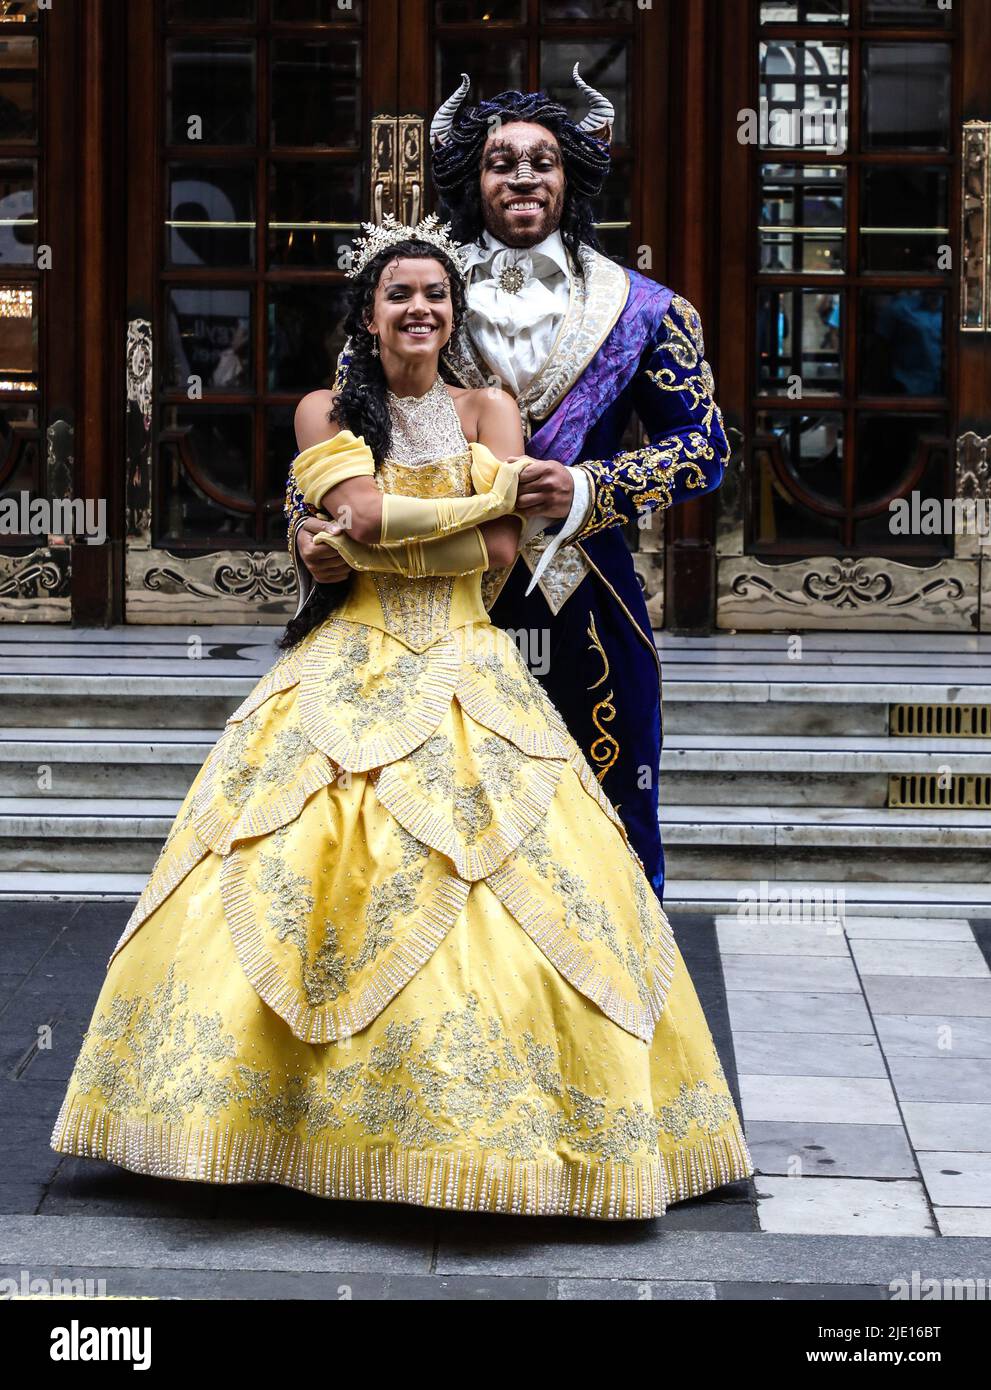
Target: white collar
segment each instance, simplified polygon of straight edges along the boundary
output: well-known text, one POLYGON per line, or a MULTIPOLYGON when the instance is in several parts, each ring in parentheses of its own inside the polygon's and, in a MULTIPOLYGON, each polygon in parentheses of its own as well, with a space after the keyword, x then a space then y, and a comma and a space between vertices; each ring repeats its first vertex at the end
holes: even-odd
MULTIPOLYGON (((566 249, 559 229, 557 229, 537 245, 526 249, 536 265, 537 258, 542 256, 548 260, 570 280, 571 270, 566 249)), ((467 270, 470 270, 477 266, 489 264, 499 252, 517 248, 509 248, 485 229, 482 234, 482 246, 477 243, 469 244, 466 249, 467 270)))

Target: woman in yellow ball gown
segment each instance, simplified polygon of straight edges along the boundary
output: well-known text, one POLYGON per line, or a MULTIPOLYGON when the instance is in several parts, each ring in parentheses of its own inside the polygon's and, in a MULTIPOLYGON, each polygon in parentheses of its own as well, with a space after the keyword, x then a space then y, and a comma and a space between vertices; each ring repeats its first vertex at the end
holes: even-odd
POLYGON ((400 1202, 462 1210, 639 1220, 754 1172, 742 1128, 702 1010, 667 920, 595 775, 508 635, 490 625, 481 597, 484 572, 513 562, 521 529, 514 505, 524 443, 516 405, 505 393, 449 389, 438 375, 439 353, 465 313, 459 250, 432 224, 359 244, 348 373, 338 393, 315 392, 298 407, 296 476, 310 506, 334 520, 323 535, 355 571, 346 591, 318 585, 287 632, 285 654, 234 714, 195 780, 114 954, 51 1138, 52 1148, 171 1178, 220 1183, 272 1182, 331 1198, 400 1202))

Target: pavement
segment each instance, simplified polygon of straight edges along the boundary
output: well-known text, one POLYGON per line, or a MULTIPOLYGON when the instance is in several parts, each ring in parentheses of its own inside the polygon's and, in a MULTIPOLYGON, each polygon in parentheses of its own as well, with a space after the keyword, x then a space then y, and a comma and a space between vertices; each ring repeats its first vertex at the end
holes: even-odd
POLYGON ((108 1164, 56 1154, 47 1142, 111 953, 131 909, 128 902, 0 902, 0 1293, 67 1291, 153 1299, 856 1301, 883 1302, 905 1298, 988 1298, 991 1255, 991 921, 901 916, 898 909, 816 926, 760 925, 702 913, 672 911, 672 921, 741 1111, 759 1175, 672 1208, 658 1222, 612 1223, 443 1212, 397 1205, 328 1201, 271 1185, 224 1187, 143 1177, 108 1164))

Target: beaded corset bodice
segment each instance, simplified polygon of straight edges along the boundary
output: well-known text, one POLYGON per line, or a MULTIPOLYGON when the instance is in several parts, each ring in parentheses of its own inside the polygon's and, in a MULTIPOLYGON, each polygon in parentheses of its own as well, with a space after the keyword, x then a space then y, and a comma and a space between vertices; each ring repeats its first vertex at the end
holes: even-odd
MULTIPOLYGON (((381 490, 400 495, 427 498, 470 495, 471 491, 471 453, 451 397, 440 377, 423 397, 397 397, 389 391, 387 398, 392 425, 391 455, 377 466, 375 480, 381 490)), ((411 578, 383 573, 359 572, 353 577, 350 595, 337 617, 378 627, 416 651, 423 651, 454 629, 472 622, 488 622, 481 596, 481 576, 478 572, 457 576, 411 578)))

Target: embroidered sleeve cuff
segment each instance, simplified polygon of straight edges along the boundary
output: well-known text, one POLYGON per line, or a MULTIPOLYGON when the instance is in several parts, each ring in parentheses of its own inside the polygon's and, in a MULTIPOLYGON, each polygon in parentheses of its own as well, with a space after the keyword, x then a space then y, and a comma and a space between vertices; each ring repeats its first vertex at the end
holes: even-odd
POLYGON ((581 533, 583 539, 602 531, 636 520, 641 512, 667 509, 675 502, 705 493, 712 485, 710 471, 716 467, 716 451, 707 436, 698 430, 692 430, 684 436, 676 434, 656 444, 618 455, 614 459, 594 461, 583 465, 591 474, 595 488, 595 499, 587 522, 581 533))

